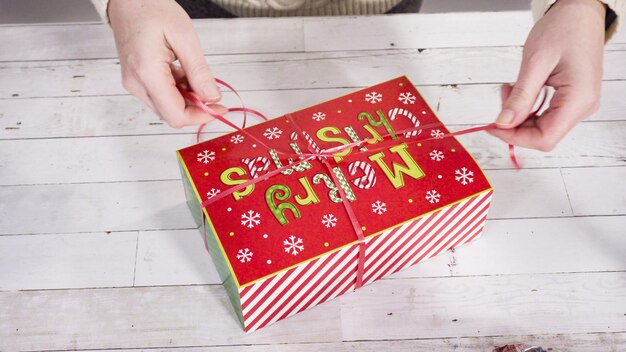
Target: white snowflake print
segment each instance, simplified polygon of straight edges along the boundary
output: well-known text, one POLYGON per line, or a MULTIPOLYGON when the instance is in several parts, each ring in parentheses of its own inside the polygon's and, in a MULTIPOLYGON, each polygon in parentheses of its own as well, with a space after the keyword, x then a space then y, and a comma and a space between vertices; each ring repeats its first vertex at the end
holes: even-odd
POLYGON ((382 94, 372 91, 371 93, 367 93, 365 97, 365 99, 366 101, 372 103, 370 104, 374 104, 382 101, 382 94))
POLYGON ((409 92, 404 92, 406 93, 401 93, 398 98, 399 101, 406 105, 409 104, 414 104, 416 100, 416 97, 409 92))
POLYGON ((245 226, 249 228, 253 228, 255 226, 260 224, 260 215, 259 213, 252 210, 250 210, 245 213, 241 215, 241 225, 245 226))
POLYGON ((244 140, 244 136, 240 135, 235 135, 231 137, 230 141, 234 144, 238 144, 243 142, 244 140))
POLYGON ((473 179, 474 173, 471 171, 467 170, 467 168, 463 167, 459 170, 455 170, 455 179, 463 185, 467 185, 468 183, 472 183, 474 178, 473 179))
POLYGON ((432 150, 434 151, 431 151, 429 155, 430 155, 431 159, 435 161, 440 161, 445 158, 443 152, 436 150, 432 150))
POLYGON ((440 194, 435 190, 430 190, 432 191, 427 191, 426 194, 425 199, 429 201, 431 204, 438 203, 440 200, 440 194))
POLYGON ((235 257, 243 263, 252 261, 251 260, 253 255, 253 253, 247 248, 243 249, 240 249, 235 257))
POLYGON ((379 200, 371 204, 372 210, 375 213, 379 215, 381 215, 387 211, 387 208, 386 203, 383 202, 379 200))
POLYGON ((276 127, 266 129, 263 135, 269 140, 281 138, 280 137, 283 131, 276 127))
POLYGON ((207 164, 211 161, 215 160, 215 152, 207 150, 202 151, 204 152, 198 153, 197 157, 198 157, 197 161, 202 163, 207 164))
POLYGON ((207 192, 207 198, 210 199, 214 197, 222 191, 213 187, 211 190, 207 192))
POLYGON ((431 131, 430 136, 436 139, 442 139, 444 137, 444 133, 441 131, 437 129, 431 131))
POLYGON ((319 122, 320 121, 325 120, 326 116, 327 115, 322 112, 317 112, 312 115, 312 119, 319 122))
POLYGON ((290 235, 289 238, 283 241, 284 249, 286 253, 291 253, 292 255, 296 255, 303 251, 304 247, 303 242, 301 238, 298 238, 294 235, 290 235))
POLYGON ((328 228, 332 227, 336 227, 337 219, 333 214, 328 214, 324 215, 321 221, 323 225, 324 225, 328 228))

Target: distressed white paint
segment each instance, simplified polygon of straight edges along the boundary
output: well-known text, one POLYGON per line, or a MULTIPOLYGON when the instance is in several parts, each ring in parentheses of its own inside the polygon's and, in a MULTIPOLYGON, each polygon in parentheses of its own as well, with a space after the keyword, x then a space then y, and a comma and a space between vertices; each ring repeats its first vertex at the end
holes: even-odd
MULTIPOLYGON (((37 98, 27 99, 16 98, 0 99, 0 139, 14 139, 60 137, 130 135, 186 133, 195 133, 195 126, 176 130, 171 129, 138 100, 128 95, 120 96, 92 97, 37 98)), ((499 112, 500 104, 500 86, 496 84, 468 84, 464 85, 421 86, 417 87, 426 101, 441 120, 448 124, 484 124, 492 122, 499 112)), ((248 91, 241 92, 242 101, 238 100, 233 93, 224 92, 222 104, 232 107, 242 104, 262 112, 270 118, 291 112, 347 94, 363 87, 333 88, 288 90, 248 91)), ((626 101, 623 97, 623 93, 626 89, 626 80, 602 82, 602 103, 599 111, 590 117, 588 121, 617 121, 625 119, 623 113, 626 109, 626 101)), ((230 128, 218 122, 207 124, 205 131, 210 132, 230 132, 230 128)), ((241 114, 233 113, 226 116, 237 125, 241 125, 241 114)), ((253 124, 262 120, 250 117, 247 124, 253 124)))
POLYGON ((177 230, 140 232, 137 250, 137 263, 135 273, 135 286, 172 285, 207 284, 220 284, 221 281, 213 263, 205 248, 201 233, 197 228, 188 230, 177 230))
MULTIPOLYGON (((622 166, 620 167, 606 168, 587 168, 563 169, 562 172, 572 206, 575 215, 587 214, 596 215, 611 215, 626 214, 626 167, 622 166)), ((626 235, 626 221, 621 228, 626 235)))
POLYGON ((0 236, 0 290, 58 289, 63 288, 102 287, 132 286, 137 240, 137 232, 125 232, 123 233, 88 233, 17 236, 0 236))
MULTIPOLYGON (((318 52, 309 53, 275 54, 219 55, 208 57, 214 74, 240 90, 300 89, 305 88, 327 88, 368 86, 406 74, 415 85, 461 84, 468 83, 498 83, 515 81, 521 58, 521 47, 483 47, 427 49, 421 52, 409 49, 393 50, 318 52)), ((121 84, 119 64, 115 59, 102 60, 43 62, 20 62, 3 64, 0 98, 23 97, 52 97, 126 94, 121 84), (34 81, 45 81, 45 85, 32 85, 34 81)), ((626 50, 605 51, 604 80, 626 80, 626 50)))
MULTIPOLYGON (((579 125, 550 154, 516 148, 523 170, 512 171, 505 144, 482 133, 459 138, 487 171, 497 191, 484 235, 475 242, 248 336, 242 333, 185 204, 174 151, 193 142, 195 128, 172 131, 121 89, 118 66, 109 32, 103 25, 0 26, 0 42, 5 50, 0 53, 0 236, 0 282, 0 351, 178 347, 184 351, 436 350, 489 351, 494 344, 524 342, 563 351, 620 351, 625 349, 624 292, 626 207, 623 162, 626 157, 625 105, 626 53, 624 30, 607 46, 602 107, 589 121, 579 125)), ((498 85, 516 78, 524 36, 531 24, 527 12, 325 18, 247 19, 195 22, 214 73, 240 89, 246 105, 273 116, 305 107, 405 73, 416 83, 431 106, 452 130, 492 121, 499 108, 498 85), (228 37, 211 35, 227 26, 231 29, 228 37)), ((207 138, 228 130, 222 126, 211 124, 207 138)), ((239 105, 231 94, 224 94, 227 106, 239 105)))

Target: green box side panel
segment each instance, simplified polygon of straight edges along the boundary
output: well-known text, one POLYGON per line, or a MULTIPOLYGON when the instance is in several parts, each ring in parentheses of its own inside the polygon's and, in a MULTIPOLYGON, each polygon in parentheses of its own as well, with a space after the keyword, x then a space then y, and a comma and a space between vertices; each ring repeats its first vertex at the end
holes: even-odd
MULTIPOLYGON (((221 251, 215 235, 206 218, 205 225, 206 233, 201 234, 206 238, 209 250, 209 253, 216 268, 236 314, 243 328, 243 315, 240 300, 239 291, 222 251, 221 251)), ((181 172, 182 178, 187 204, 197 225, 201 231, 202 214, 200 202, 198 200, 194 189, 182 164, 179 164, 181 172)))

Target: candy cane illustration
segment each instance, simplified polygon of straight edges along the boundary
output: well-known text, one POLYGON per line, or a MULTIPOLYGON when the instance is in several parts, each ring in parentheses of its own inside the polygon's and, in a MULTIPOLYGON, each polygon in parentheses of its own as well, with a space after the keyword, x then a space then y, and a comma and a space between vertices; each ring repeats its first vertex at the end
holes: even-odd
POLYGON ((319 153, 320 152, 320 148, 318 147, 316 143, 313 139, 307 132, 303 131, 302 132, 302 133, 305 139, 315 152, 319 153))
POLYGON ((270 161, 268 158, 260 156, 252 159, 248 158, 241 159, 242 163, 243 163, 248 167, 250 174, 253 178, 257 178, 268 171, 270 165, 270 161))
POLYGON ((373 187, 376 183, 376 178, 375 171, 372 166, 368 163, 364 161, 356 161, 348 164, 348 172, 350 176, 354 176, 360 169, 363 174, 362 176, 352 180, 351 181, 355 186, 361 189, 369 189, 373 187))
MULTIPOLYGON (((393 108, 388 111, 389 118, 391 121, 395 120, 398 115, 404 116, 408 118, 416 128, 420 126, 420 122, 417 117, 409 111, 405 109, 399 108, 393 108)), ((423 131, 420 129, 404 133, 404 138, 408 138, 419 135, 423 131)))

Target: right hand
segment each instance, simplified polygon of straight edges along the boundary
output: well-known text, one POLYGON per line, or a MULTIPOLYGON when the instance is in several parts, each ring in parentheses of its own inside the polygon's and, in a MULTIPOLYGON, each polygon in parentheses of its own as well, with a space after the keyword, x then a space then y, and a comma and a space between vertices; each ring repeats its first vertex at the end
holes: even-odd
POLYGON ((203 54, 198 36, 189 17, 174 0, 109 0, 108 14, 114 34, 122 72, 123 87, 141 100, 172 127, 177 128, 205 123, 211 120, 211 116, 195 106, 187 103, 176 87, 177 82, 185 84, 203 101, 209 103, 211 108, 221 115, 227 112, 226 108, 215 103, 220 101, 221 95, 203 54), (177 59, 181 66, 176 63, 177 59))

